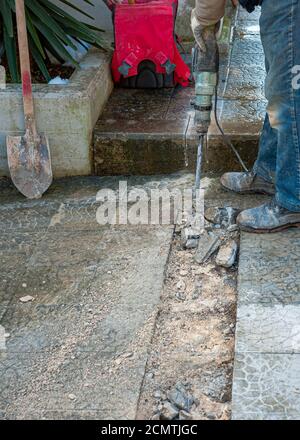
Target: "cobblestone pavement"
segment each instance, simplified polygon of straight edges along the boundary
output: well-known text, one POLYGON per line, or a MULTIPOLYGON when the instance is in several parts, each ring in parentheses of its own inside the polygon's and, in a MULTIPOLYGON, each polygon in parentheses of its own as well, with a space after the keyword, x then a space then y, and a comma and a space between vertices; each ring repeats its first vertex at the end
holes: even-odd
POLYGON ((291 230, 283 233, 267 235, 242 234, 239 274, 238 305, 236 339, 236 349, 235 368, 233 384, 233 419, 281 420, 300 418, 300 308, 299 304, 300 290, 299 260, 300 256, 300 230, 291 230))

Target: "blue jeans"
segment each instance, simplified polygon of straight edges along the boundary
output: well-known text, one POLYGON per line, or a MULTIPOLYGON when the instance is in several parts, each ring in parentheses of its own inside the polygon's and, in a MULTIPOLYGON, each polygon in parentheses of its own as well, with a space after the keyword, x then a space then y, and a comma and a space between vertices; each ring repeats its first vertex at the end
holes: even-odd
POLYGON ((262 12, 260 21, 261 37, 265 54, 267 75, 265 87, 265 91, 268 102, 267 113, 260 142, 259 154, 253 170, 260 176, 269 181, 274 181, 276 188, 276 199, 279 205, 291 211, 300 211, 300 80, 296 81, 295 66, 300 66, 300 0, 264 0, 262 4, 262 12))

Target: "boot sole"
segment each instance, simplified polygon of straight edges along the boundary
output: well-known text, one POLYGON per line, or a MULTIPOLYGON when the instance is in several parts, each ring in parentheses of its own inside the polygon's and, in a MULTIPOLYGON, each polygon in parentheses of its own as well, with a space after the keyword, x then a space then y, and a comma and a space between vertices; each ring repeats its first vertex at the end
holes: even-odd
POLYGON ((270 229, 256 229, 244 227, 239 225, 240 230, 244 232, 247 232, 259 234, 267 234, 281 232, 288 229, 296 228, 300 228, 300 221, 299 223, 291 224, 284 225, 276 228, 270 229))
POLYGON ((271 193, 271 192, 266 191, 262 190, 249 190, 241 191, 233 190, 225 186, 221 183, 222 188, 229 192, 232 192, 241 195, 251 195, 256 194, 269 196, 273 196, 275 195, 275 191, 271 193))

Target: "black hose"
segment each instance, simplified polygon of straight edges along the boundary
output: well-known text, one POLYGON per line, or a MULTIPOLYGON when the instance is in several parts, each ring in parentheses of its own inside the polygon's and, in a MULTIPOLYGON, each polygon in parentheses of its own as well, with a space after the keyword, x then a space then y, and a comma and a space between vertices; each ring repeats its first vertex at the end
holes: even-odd
POLYGON ((223 129, 220 124, 218 117, 217 110, 218 99, 218 95, 217 91, 218 87, 216 87, 215 96, 214 114, 215 118, 216 124, 221 134, 222 138, 224 142, 234 153, 245 172, 249 172, 249 171, 241 157, 237 150, 234 146, 231 141, 225 133, 223 129))

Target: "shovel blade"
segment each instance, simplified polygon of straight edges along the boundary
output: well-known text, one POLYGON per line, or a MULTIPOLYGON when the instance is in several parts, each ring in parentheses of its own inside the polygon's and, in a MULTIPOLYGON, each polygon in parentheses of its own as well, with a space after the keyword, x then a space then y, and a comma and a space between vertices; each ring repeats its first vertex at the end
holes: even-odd
POLYGON ((30 140, 27 136, 7 136, 7 147, 8 163, 12 180, 17 189, 25 196, 30 199, 37 199, 42 197, 52 183, 53 177, 52 172, 50 152, 48 139, 43 135, 38 135, 34 140, 30 140))

